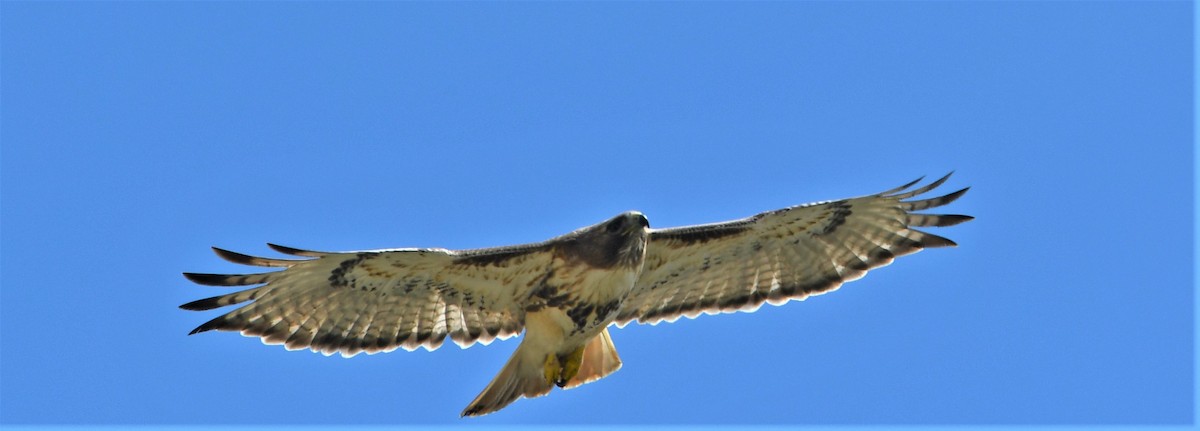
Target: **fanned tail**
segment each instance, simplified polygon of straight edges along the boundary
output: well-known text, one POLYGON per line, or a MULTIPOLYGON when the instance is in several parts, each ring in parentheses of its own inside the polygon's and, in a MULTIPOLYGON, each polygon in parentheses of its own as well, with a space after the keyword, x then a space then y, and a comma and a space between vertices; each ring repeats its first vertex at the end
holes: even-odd
POLYGON ((544 370, 544 359, 548 353, 535 351, 526 338, 513 354, 499 373, 488 385, 462 412, 460 416, 480 416, 497 411, 511 403, 520 397, 532 398, 548 394, 552 387, 545 377, 544 370))
POLYGON ((620 369, 622 363, 617 353, 607 327, 602 332, 591 339, 585 347, 582 362, 577 375, 567 382, 563 389, 570 389, 586 383, 598 380, 620 369))

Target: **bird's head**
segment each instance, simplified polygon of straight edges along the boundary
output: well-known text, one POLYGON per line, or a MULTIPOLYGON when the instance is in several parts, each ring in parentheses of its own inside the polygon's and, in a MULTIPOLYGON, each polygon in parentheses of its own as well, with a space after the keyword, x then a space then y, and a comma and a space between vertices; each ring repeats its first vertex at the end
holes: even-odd
POLYGON ((649 228, 649 221, 642 213, 635 211, 628 211, 603 222, 577 230, 571 234, 567 244, 572 254, 594 267, 609 268, 619 265, 639 268, 644 257, 649 228))

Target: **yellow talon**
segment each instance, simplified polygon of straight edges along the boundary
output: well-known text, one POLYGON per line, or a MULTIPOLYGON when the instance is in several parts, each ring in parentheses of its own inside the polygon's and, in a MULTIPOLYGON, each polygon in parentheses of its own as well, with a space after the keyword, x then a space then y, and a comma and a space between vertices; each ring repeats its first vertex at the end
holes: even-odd
POLYGON ((557 384, 562 368, 556 355, 552 353, 547 355, 544 364, 544 375, 548 384, 557 384))
POLYGON ((560 378, 556 383, 558 387, 563 387, 572 379, 577 375, 582 364, 584 350, 586 346, 581 346, 566 357, 563 366, 560 378))

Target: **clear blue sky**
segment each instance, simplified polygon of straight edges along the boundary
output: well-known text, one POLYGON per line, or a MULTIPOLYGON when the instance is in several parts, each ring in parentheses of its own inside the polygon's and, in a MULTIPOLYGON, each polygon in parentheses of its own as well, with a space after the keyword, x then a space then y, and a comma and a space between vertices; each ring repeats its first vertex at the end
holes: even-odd
POLYGON ((208 246, 268 255, 264 242, 331 250, 417 246, 469 248, 538 241, 631 209, 643 210, 657 227, 720 221, 793 204, 879 192, 920 176, 957 172, 946 188, 973 187, 946 211, 977 216, 972 223, 935 231, 961 245, 912 255, 827 295, 747 314, 711 316, 653 327, 633 325, 612 334, 625 368, 600 382, 516 404, 471 423, 1078 424, 1179 424, 1193 421, 1193 291, 1192 5, 1180 2, 521 3, 71 2, 2 4, 2 300, 0 304, 1 423, 463 424, 457 415, 500 368, 518 340, 464 350, 457 348, 342 358, 287 350, 229 333, 185 334, 217 313, 182 312, 177 305, 223 291, 189 283, 179 273, 241 271, 211 254, 208 246))

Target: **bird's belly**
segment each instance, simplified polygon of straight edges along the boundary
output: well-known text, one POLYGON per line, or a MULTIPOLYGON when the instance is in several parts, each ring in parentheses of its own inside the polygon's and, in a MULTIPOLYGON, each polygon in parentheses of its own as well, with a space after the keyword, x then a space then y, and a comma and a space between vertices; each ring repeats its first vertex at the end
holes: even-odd
POLYGON ((562 341, 561 348, 562 352, 568 352, 584 344, 611 323, 618 313, 621 302, 632 289, 637 275, 636 271, 614 270, 616 271, 585 271, 581 274, 576 274, 575 282, 563 287, 568 300, 547 307, 537 312, 542 314, 536 317, 544 325, 554 325, 561 333, 562 341))
POLYGON ((560 354, 565 354, 573 351, 587 342, 592 337, 599 333, 601 327, 597 325, 589 325, 585 327, 578 327, 568 313, 569 310, 552 307, 548 307, 527 316, 527 329, 530 335, 541 333, 540 338, 553 340, 552 346, 547 349, 560 354))

